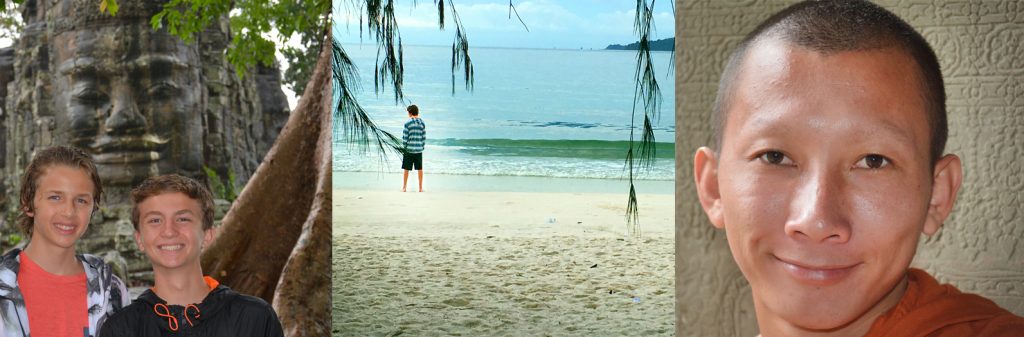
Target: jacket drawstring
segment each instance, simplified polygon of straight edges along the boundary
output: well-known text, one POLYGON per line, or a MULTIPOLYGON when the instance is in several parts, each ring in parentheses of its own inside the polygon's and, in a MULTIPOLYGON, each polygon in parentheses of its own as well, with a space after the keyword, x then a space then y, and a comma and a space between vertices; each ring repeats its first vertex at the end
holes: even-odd
POLYGON ((184 316, 189 324, 189 325, 194 327, 194 323, 190 320, 189 316, 188 311, 191 307, 195 309, 195 318, 199 319, 200 317, 200 311, 198 307, 193 304, 190 304, 185 307, 184 314, 184 316))
POLYGON ((171 331, 178 332, 178 322, 177 318, 170 313, 169 309, 166 305, 161 303, 158 303, 154 305, 153 309, 156 314, 161 317, 166 317, 168 320, 168 327, 171 331), (164 309, 162 314, 159 309, 164 309))
MULTIPOLYGON (((167 318, 168 322, 168 328, 172 331, 177 332, 179 327, 179 323, 176 317, 170 313, 169 307, 162 303, 158 303, 154 305, 153 310, 158 316, 167 318), (160 309, 164 310, 162 313, 160 309)), ((188 304, 185 308, 183 317, 184 316, 190 327, 194 327, 194 324, 189 316, 189 309, 194 309, 195 311, 194 318, 199 319, 201 315, 198 307, 193 304, 188 304)))

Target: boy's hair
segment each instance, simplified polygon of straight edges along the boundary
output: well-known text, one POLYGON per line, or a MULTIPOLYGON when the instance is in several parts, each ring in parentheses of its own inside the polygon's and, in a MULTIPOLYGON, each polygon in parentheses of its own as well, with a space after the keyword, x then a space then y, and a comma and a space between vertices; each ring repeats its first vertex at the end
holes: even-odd
POLYGON ((411 105, 407 107, 407 111, 410 115, 414 116, 418 116, 419 112, 419 110, 417 106, 415 105, 411 105))
POLYGON ((170 193, 179 192, 199 202, 202 211, 203 231, 213 227, 214 207, 213 195, 205 185, 191 178, 175 174, 168 174, 148 178, 131 191, 131 222, 135 230, 138 231, 140 219, 139 204, 150 197, 166 193, 170 193))
POLYGON ((90 155, 78 148, 67 146, 55 146, 38 151, 31 160, 22 177, 19 200, 20 204, 17 222, 19 229, 29 237, 31 237, 34 229, 34 219, 28 216, 26 212, 35 212, 33 201, 37 191, 40 177, 44 174, 46 169, 55 165, 62 165, 83 170, 90 176, 93 184, 93 212, 98 209, 102 195, 102 186, 97 169, 90 155))
POLYGON ((774 15, 761 24, 743 39, 732 54, 722 74, 715 103, 713 119, 715 151, 719 151, 723 141, 725 124, 734 89, 734 82, 738 79, 742 62, 749 48, 762 40, 778 39, 818 53, 829 54, 850 51, 867 51, 893 49, 907 53, 916 63, 930 131, 930 159, 934 164, 943 154, 948 134, 946 104, 946 97, 940 66, 933 50, 924 38, 907 23, 894 14, 879 6, 864 0, 841 0, 837 1, 805 1, 789 7, 774 15))

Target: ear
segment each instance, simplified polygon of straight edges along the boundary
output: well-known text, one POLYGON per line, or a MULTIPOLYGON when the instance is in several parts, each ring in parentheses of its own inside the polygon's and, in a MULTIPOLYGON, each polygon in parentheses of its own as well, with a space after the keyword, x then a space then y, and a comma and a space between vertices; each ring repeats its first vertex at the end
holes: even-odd
POLYGON ((29 217, 34 217, 34 211, 33 211, 28 207, 24 207, 22 210, 25 215, 29 217))
POLYGON ((209 246, 212 242, 215 237, 215 234, 216 228, 212 227, 211 228, 204 230, 202 244, 201 248, 202 247, 204 248, 209 246))
POLYGON ((944 156, 935 164, 933 178, 931 196, 927 216, 923 230, 923 233, 930 236, 937 232, 949 215, 953 209, 957 193, 962 183, 962 168, 960 159, 956 155, 950 154, 944 156))
POLYGON ((697 193, 702 207, 713 225, 719 229, 724 228, 724 221, 721 197, 719 190, 717 154, 709 148, 705 147, 701 147, 697 151, 694 158, 694 173, 697 193))
POLYGON ((144 246, 143 246, 141 237, 140 233, 137 229, 134 233, 135 242, 139 251, 144 253, 144 246))

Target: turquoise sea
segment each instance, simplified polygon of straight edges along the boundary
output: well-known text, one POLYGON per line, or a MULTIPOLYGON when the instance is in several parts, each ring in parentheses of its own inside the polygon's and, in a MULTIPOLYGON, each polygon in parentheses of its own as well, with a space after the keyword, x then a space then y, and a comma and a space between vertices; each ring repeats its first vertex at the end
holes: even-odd
MULTIPOLYGON (((406 101, 395 103, 390 90, 374 93, 373 74, 377 52, 375 43, 342 45, 358 67, 362 86, 356 98, 378 124, 397 136, 401 136, 402 126, 408 118, 405 111, 406 104, 418 104, 427 127, 427 144, 424 157, 426 171, 432 174, 614 179, 627 178, 624 163, 628 141, 634 89, 636 51, 470 48, 476 75, 474 90, 466 91, 458 74, 452 94, 451 47, 404 46, 406 101)), ((654 52, 654 61, 663 98, 660 118, 655 121, 657 148, 654 166, 640 173, 639 179, 661 181, 674 179, 674 126, 673 121, 674 87, 670 52, 654 52)), ((390 156, 381 161, 375 152, 365 153, 354 146, 338 140, 334 145, 334 171, 399 173, 400 157, 390 156)))

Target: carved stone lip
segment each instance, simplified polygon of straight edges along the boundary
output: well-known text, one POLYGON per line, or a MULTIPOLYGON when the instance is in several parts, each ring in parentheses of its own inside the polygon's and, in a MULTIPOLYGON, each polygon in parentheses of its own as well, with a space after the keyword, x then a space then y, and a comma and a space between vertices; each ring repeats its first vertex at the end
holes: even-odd
POLYGON ((161 160, 161 154, 167 143, 167 140, 151 134, 146 134, 139 136, 123 136, 119 137, 103 136, 98 139, 90 147, 95 154, 93 159, 100 164, 116 164, 150 162, 161 160))

